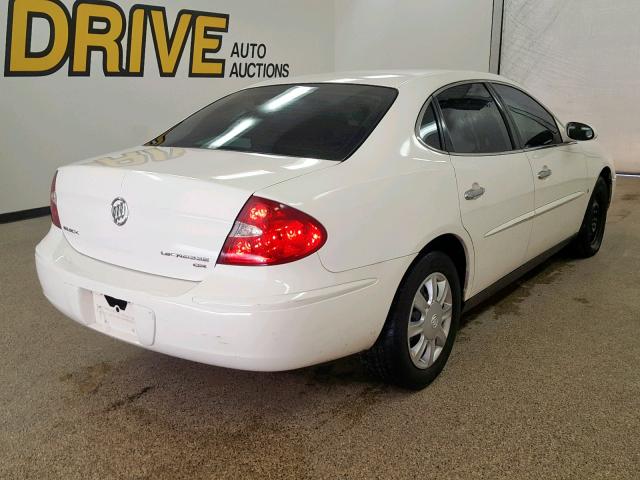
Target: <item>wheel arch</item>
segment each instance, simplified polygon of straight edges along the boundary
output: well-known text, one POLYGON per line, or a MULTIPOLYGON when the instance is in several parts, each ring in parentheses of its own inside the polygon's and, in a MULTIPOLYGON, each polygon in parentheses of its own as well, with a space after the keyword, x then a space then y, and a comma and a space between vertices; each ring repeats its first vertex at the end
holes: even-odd
MULTIPOLYGON (((461 283, 462 295, 462 303, 464 304, 466 297, 465 293, 471 284, 473 268, 473 253, 472 246, 467 244, 464 239, 454 233, 443 233, 430 240, 417 254, 405 271, 399 283, 390 305, 387 317, 382 327, 379 335, 382 335, 389 320, 390 313, 393 309, 397 302, 399 293, 407 278, 417 263, 427 254, 434 251, 439 251, 449 256, 453 261, 461 283)), ((381 337, 379 336, 377 342, 381 337)))
POLYGON ((422 249, 417 258, 419 258, 432 251, 440 251, 448 255, 454 262, 461 284, 463 300, 468 283, 469 271, 469 260, 470 256, 463 240, 455 234, 444 234, 437 237, 431 241, 422 249))
POLYGON ((470 245, 468 246, 464 239, 454 233, 443 233, 428 241, 418 253, 406 270, 399 285, 401 286, 416 264, 428 253, 434 251, 439 251, 449 256, 454 263, 461 283, 462 293, 462 299, 464 302, 466 292, 471 283, 473 254, 470 245))

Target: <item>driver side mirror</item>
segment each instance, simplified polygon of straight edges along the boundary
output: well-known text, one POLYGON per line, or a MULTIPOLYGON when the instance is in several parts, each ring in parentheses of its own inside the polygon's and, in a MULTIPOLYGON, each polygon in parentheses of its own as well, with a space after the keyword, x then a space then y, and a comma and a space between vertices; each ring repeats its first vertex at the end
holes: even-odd
POLYGON ((596 136, 594 129, 588 125, 582 123, 576 122, 569 122, 566 129, 568 137, 573 140, 580 141, 586 141, 593 140, 596 136))

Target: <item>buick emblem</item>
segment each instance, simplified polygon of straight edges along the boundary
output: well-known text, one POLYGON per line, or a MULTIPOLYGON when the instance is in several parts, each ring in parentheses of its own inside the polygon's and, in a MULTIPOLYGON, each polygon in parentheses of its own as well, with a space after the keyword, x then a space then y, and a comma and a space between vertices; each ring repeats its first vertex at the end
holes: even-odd
POLYGON ((122 197, 117 197, 111 204, 111 212, 114 223, 119 226, 123 226, 127 222, 129 214, 128 206, 126 202, 122 197))

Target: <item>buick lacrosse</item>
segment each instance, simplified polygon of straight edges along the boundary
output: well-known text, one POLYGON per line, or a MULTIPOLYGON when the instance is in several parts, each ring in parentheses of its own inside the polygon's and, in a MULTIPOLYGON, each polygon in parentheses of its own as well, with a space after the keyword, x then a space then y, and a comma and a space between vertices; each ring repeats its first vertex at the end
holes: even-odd
POLYGON ((218 366, 261 371, 292 370, 360 352, 367 370, 385 380, 414 390, 426 386, 440 373, 449 357, 463 311, 567 244, 580 258, 594 255, 600 249, 615 182, 613 163, 597 144, 593 128, 578 122, 563 124, 542 104, 509 80, 489 74, 447 71, 404 71, 319 75, 261 84, 232 94, 210 104, 145 145, 59 168, 50 187, 52 228, 36 249, 37 272, 45 295, 63 314, 96 331, 158 352, 218 366))

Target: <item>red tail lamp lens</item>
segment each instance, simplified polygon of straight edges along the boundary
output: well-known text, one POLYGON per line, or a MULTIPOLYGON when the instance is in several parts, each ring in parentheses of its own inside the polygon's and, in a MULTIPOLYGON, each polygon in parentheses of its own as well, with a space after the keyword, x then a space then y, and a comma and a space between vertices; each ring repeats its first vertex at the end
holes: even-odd
POLYGON ((51 185, 50 194, 50 211, 52 223, 55 227, 61 228, 61 225, 57 206, 57 202, 56 185, 58 171, 55 172, 51 185))
POLYGON ((327 233, 323 226, 312 217, 296 209, 274 201, 254 196, 250 198, 239 214, 231 231, 225 242, 218 260, 218 264, 254 266, 289 263, 303 258, 319 250, 326 243, 327 233))

